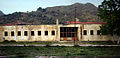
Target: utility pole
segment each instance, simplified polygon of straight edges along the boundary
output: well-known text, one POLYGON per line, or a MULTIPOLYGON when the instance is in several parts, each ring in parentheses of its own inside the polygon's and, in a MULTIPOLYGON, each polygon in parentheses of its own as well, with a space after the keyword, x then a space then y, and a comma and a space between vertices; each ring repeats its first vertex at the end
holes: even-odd
POLYGON ((75 20, 73 21, 76 21, 77 15, 77 7, 75 5, 75 17, 74 15, 75 20))
MULTIPOLYGON (((77 14, 77 7, 75 5, 75 9, 74 20, 75 24, 74 22, 74 27, 76 28, 76 24, 77 14)), ((75 44, 77 34, 75 34, 74 39, 74 46, 75 44)), ((74 33, 76 30, 76 29, 74 29, 74 33)))

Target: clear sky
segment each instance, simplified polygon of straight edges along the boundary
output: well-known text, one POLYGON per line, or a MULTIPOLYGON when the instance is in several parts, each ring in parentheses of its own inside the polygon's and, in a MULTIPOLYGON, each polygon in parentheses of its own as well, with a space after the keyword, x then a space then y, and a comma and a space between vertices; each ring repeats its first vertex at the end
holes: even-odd
POLYGON ((76 2, 86 4, 84 3, 88 3, 88 2, 93 4, 98 7, 98 5, 100 5, 103 0, 0 0, 0 9, 3 13, 8 14, 15 12, 21 12, 32 11, 36 11, 38 7, 42 7, 43 8, 55 6, 66 5, 70 5, 76 3, 76 2))

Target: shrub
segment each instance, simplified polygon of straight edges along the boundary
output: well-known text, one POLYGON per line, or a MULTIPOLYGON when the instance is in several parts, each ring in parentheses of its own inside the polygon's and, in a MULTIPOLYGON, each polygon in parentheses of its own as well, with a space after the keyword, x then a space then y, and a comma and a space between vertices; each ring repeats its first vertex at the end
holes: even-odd
POLYGON ((9 43, 11 41, 6 40, 2 41, 5 43, 9 43))
POLYGON ((79 47, 79 45, 74 45, 74 47, 79 47))
POLYGON ((10 42, 17 42, 15 40, 11 40, 10 42))

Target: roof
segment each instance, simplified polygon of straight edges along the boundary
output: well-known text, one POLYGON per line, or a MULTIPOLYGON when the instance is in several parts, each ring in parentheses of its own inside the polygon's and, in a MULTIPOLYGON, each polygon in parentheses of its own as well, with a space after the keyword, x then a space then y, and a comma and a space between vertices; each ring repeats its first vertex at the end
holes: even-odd
POLYGON ((67 24, 108 24, 105 22, 85 22, 75 21, 77 22, 73 21, 67 21, 67 24))
POLYGON ((27 25, 31 23, 22 22, 18 21, 15 23, 13 23, 3 24, 3 26, 7 26, 18 25, 27 25))
MULTIPOLYGON (((105 22, 85 22, 75 21, 77 22, 73 21, 67 21, 67 24, 108 24, 105 22)), ((30 25, 30 23, 22 22, 18 21, 15 23, 3 24, 3 26, 7 26, 18 25, 30 25)))

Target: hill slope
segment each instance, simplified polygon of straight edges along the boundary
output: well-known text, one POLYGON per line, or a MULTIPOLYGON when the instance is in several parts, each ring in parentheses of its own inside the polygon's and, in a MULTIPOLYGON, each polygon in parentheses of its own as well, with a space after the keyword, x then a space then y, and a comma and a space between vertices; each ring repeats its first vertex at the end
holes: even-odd
POLYGON ((0 12, 0 16, 3 16, 4 14, 1 10, 0 12))
POLYGON ((0 24, 12 23, 13 22, 19 21, 28 22, 34 24, 55 24, 55 22, 57 18, 59 19, 59 23, 65 24, 67 20, 68 21, 72 21, 74 18, 74 10, 76 6, 77 8, 77 17, 79 20, 80 21, 94 21, 90 19, 95 19, 96 21, 97 17, 97 13, 98 13, 97 7, 90 3, 83 4, 79 3, 76 3, 71 5, 66 6, 62 6, 50 7, 43 9, 40 7, 35 11, 29 12, 17 12, 7 15, 3 15, 5 16, 0 17, 1 21, 0 19, 0 24))

